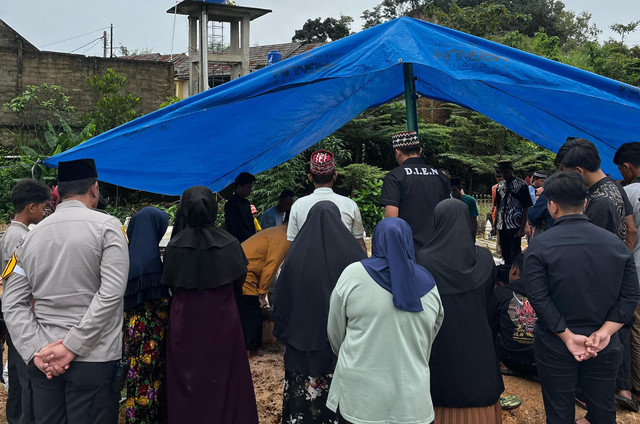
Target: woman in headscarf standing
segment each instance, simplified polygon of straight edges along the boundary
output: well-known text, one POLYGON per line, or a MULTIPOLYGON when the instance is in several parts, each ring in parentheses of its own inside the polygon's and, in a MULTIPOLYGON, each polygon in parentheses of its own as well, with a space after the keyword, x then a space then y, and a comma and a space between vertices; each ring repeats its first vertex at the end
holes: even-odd
POLYGON ((327 404, 330 409, 338 412, 340 421, 356 424, 377 423, 399 424, 403 423, 428 424, 434 420, 434 410, 429 393, 430 381, 429 361, 432 344, 444 318, 444 310, 433 278, 426 269, 415 263, 413 236, 409 225, 400 218, 386 218, 377 225, 373 236, 372 257, 348 266, 340 277, 331 297, 328 325, 329 340, 338 357, 327 404))
POLYGON ((167 411, 169 424, 186 423, 257 424, 258 420, 253 385, 234 293, 234 286, 243 283, 248 263, 237 239, 215 225, 217 206, 213 193, 205 186, 196 186, 186 190, 182 195, 172 236, 164 255, 163 282, 173 290, 167 347, 167 411))
POLYGON ((439 203, 434 210, 435 232, 432 240, 421 249, 417 256, 417 262, 422 265, 433 275, 446 312, 442 326, 434 342, 430 362, 432 399, 435 406, 435 423, 460 424, 494 424, 502 422, 499 399, 504 387, 489 325, 487 305, 495 283, 495 267, 490 250, 475 246, 471 230, 471 222, 468 209, 464 203, 456 199, 448 199, 439 203))
POLYGON ((275 323, 274 334, 287 346, 284 358, 285 372, 282 423, 329 424, 337 423, 336 415, 325 406, 336 358, 327 339, 327 321, 331 293, 342 271, 350 264, 366 258, 362 248, 342 222, 338 207, 330 201, 321 201, 312 207, 304 224, 291 245, 278 280, 276 290, 276 301, 273 318, 275 323))
POLYGON ((124 357, 131 362, 126 385, 126 423, 160 423, 161 408, 163 404, 165 359, 165 336, 168 318, 169 298, 168 288, 162 284, 162 264, 159 248, 159 244, 168 227, 168 213, 153 207, 145 207, 132 217, 127 230, 130 262, 128 282, 124 298, 124 357))

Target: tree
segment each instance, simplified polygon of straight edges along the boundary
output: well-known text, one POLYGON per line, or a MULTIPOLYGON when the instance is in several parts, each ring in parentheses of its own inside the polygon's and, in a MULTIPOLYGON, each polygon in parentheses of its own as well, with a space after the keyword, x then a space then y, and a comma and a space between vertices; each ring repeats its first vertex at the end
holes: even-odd
POLYGON ((587 13, 577 15, 564 9, 564 4, 557 0, 496 0, 492 1, 474 0, 382 0, 382 2, 370 10, 365 10, 362 15, 364 29, 401 16, 418 16, 425 14, 442 25, 487 38, 509 31, 517 31, 531 37, 540 32, 546 32, 550 37, 557 36, 563 44, 572 39, 581 43, 587 40, 594 40, 598 32, 597 28, 588 22, 591 16, 587 13), (487 28, 482 27, 484 22, 488 23, 487 28), (505 18, 496 20, 496 15, 505 18))
POLYGON ((8 112, 13 112, 19 117, 21 126, 25 129, 32 132, 36 139, 44 131, 48 121, 57 120, 58 116, 66 118, 76 109, 69 104, 69 97, 63 92, 59 86, 45 83, 38 86, 28 85, 26 89, 21 96, 15 97, 3 105, 3 109, 8 112))
POLYGON ((300 30, 296 30, 291 42, 301 42, 305 44, 326 42, 335 40, 346 37, 350 34, 350 25, 353 21, 353 18, 349 16, 342 16, 338 19, 332 18, 327 18, 323 21, 319 16, 316 20, 308 19, 300 30))
POLYGON ((97 75, 88 78, 88 83, 90 88, 94 93, 96 97, 96 103, 93 110, 87 114, 83 116, 83 122, 87 124, 92 121, 95 125, 95 135, 116 127, 136 118, 138 115, 136 109, 140 102, 140 98, 128 93, 123 92, 126 85, 126 77, 115 73, 112 69, 108 69, 105 75, 97 75))
POLYGON ((624 40, 625 36, 635 31, 640 24, 640 20, 634 21, 627 24, 621 24, 617 23, 610 26, 610 29, 617 33, 621 36, 621 43, 624 44, 624 40))
POLYGON ((123 57, 136 56, 136 55, 149 54, 153 53, 153 49, 148 47, 143 48, 130 50, 130 49, 121 44, 119 48, 123 57))
POLYGON ((437 24, 461 31, 484 38, 490 38, 496 34, 511 30, 514 28, 520 28, 528 26, 531 20, 531 16, 512 12, 504 4, 484 2, 478 5, 461 7, 458 3, 453 1, 446 12, 434 4, 430 4, 424 8, 424 13, 429 17, 435 20, 437 24))

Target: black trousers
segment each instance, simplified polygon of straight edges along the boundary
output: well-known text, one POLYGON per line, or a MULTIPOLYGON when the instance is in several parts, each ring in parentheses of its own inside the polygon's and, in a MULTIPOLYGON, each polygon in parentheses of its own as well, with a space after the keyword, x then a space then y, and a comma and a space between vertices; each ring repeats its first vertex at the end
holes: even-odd
POLYGON ((518 373, 534 376, 537 375, 537 370, 533 351, 526 355, 522 354, 513 354, 504 348, 500 344, 496 343, 496 352, 500 361, 509 369, 518 373))
POLYGON ((29 369, 17 351, 11 340, 10 336, 7 336, 8 358, 9 391, 7 396, 6 413, 7 420, 9 424, 31 424, 35 423, 32 407, 32 390, 29 375, 29 369))
POLYGON ((569 424, 575 421, 575 407, 574 403, 576 383, 581 387, 583 398, 587 405, 588 412, 586 418, 592 424, 616 424, 616 411, 614 399, 616 375, 622 359, 623 348, 616 334, 611 339, 610 344, 605 353, 600 353, 597 357, 581 362, 577 362, 568 351, 559 354, 548 348, 537 337, 535 343, 535 353, 538 375, 542 388, 543 399, 547 418, 547 424, 569 424))
POLYGON ((622 362, 619 368, 616 381, 616 390, 631 390, 632 386, 631 371, 631 327, 628 325, 624 325, 617 333, 620 339, 620 341, 623 347, 623 355, 622 362))
POLYGON ((499 243, 501 248, 502 256, 506 265, 511 265, 514 259, 518 254, 522 252, 521 247, 521 239, 517 235, 519 229, 511 229, 507 230, 499 230, 499 243))
POLYGON ((247 295, 236 295, 236 300, 245 342, 247 350, 255 350, 262 346, 262 312, 259 300, 259 296, 247 295))
POLYGON ((112 388, 118 361, 100 362, 83 362, 73 361, 66 373, 50 380, 36 367, 29 368, 33 391, 33 406, 36 424, 117 424, 118 420, 120 393, 112 388))

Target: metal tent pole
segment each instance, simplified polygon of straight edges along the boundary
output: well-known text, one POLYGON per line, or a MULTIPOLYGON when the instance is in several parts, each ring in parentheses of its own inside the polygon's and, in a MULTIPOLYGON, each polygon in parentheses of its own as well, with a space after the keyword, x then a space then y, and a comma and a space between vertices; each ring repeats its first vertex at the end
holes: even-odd
POLYGON ((413 73, 413 67, 411 63, 403 63, 403 74, 405 93, 406 113, 407 131, 418 131, 417 106, 417 97, 415 89, 415 77, 413 73))

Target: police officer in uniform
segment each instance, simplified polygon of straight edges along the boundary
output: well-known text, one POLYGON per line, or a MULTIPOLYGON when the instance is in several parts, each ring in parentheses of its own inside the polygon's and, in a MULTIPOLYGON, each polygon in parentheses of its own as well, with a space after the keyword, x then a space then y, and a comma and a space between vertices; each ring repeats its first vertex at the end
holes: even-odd
POLYGON ((395 153, 395 157, 399 165, 385 176, 381 196, 381 203, 385 208, 385 217, 398 217, 404 219, 410 226, 413 232, 414 244, 416 252, 430 240, 434 230, 433 213, 435 206, 441 201, 450 197, 450 185, 449 178, 441 172, 424 162, 417 132, 411 131, 392 135, 392 145, 395 153))
POLYGON ((59 163, 58 189, 62 202, 53 214, 45 219, 25 237, 3 273, 5 284, 2 307, 8 329, 16 348, 24 361, 29 365, 33 391, 33 412, 37 423, 118 423, 119 388, 113 383, 122 354, 123 296, 127 283, 129 263, 126 235, 118 219, 91 209, 97 207, 99 192, 95 163, 91 158, 59 163))

